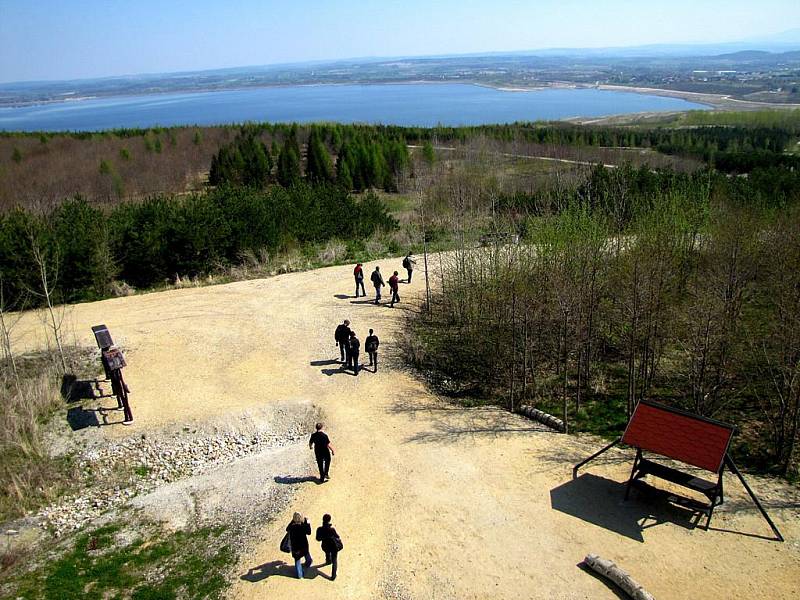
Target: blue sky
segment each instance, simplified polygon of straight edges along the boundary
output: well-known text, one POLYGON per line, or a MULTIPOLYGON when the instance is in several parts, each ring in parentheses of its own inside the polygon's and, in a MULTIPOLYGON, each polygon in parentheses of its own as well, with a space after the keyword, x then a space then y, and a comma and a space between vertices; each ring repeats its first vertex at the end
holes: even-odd
POLYGON ((736 41, 800 27, 800 11, 797 0, 532 0, 377 0, 370 2, 359 0, 227 0, 0 0, 0 81, 79 78, 112 75, 176 71, 353 57, 440 54, 564 47, 623 46, 656 43, 736 41))

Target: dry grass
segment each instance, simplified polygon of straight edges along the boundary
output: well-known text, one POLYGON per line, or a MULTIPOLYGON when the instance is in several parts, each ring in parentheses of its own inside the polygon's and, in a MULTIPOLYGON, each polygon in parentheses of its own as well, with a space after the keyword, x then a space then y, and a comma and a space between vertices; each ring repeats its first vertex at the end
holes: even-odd
POLYGON ((69 458, 50 456, 45 440, 47 426, 54 413, 64 402, 59 393, 60 373, 52 364, 48 357, 36 356, 19 359, 21 376, 18 383, 8 374, 9 369, 3 369, 4 375, 0 376, 0 434, 0 522, 23 515, 27 512, 56 499, 73 481, 73 468, 69 458))

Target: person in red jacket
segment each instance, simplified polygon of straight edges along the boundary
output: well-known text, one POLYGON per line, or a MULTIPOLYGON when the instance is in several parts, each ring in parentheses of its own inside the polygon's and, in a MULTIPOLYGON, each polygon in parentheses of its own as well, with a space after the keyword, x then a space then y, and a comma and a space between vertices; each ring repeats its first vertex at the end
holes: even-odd
POLYGON ((398 272, 394 270, 394 274, 389 278, 389 286, 392 294, 391 299, 390 305, 392 308, 395 302, 400 302, 399 292, 399 281, 398 272))
POLYGON ((354 274, 356 289, 356 298, 360 297, 359 296, 359 286, 362 294, 366 298, 366 294, 364 286, 364 276, 363 267, 361 263, 357 263, 354 269, 354 274))

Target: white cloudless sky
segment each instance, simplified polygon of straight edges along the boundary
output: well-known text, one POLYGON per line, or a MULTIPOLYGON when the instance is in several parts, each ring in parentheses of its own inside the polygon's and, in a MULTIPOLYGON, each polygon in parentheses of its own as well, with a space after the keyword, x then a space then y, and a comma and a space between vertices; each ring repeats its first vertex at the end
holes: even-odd
POLYGON ((800 27, 800 0, 737 0, 374 0, 227 0, 0 0, 0 81, 67 79, 143 73, 167 72, 369 56, 401 56, 523 50, 559 47, 598 47, 669 43, 713 43, 761 37, 800 27))

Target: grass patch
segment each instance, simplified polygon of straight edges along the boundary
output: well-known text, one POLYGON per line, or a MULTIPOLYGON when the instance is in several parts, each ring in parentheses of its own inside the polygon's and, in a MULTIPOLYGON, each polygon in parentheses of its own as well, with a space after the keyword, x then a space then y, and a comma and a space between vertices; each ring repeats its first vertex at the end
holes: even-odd
MULTIPOLYGON (((0 393, 4 401, 0 413, 0 522, 21 516, 51 502, 77 484, 76 467, 71 456, 51 456, 46 448, 45 437, 54 415, 65 403, 59 392, 61 378, 59 369, 55 367, 51 356, 45 352, 17 357, 16 361, 19 381, 14 381, 10 365, 0 364, 5 375, 0 378, 0 393)), ((69 363, 77 374, 85 375, 91 371, 86 352, 70 349, 69 363)))
POLYGON ((220 598, 227 585, 227 572, 234 563, 235 554, 224 538, 225 528, 203 528, 166 534, 158 528, 144 528, 145 534, 126 542, 119 525, 109 525, 78 536, 71 545, 56 558, 49 556, 32 570, 18 576, 0 589, 3 596, 50 600, 69 598, 83 598, 89 600, 100 600, 113 597, 126 597, 138 600, 192 598, 220 598))

